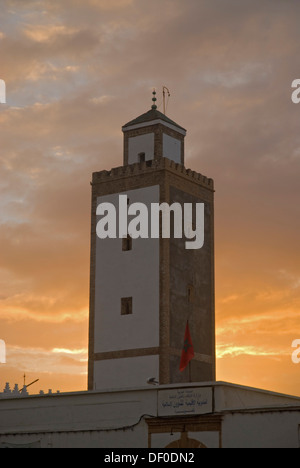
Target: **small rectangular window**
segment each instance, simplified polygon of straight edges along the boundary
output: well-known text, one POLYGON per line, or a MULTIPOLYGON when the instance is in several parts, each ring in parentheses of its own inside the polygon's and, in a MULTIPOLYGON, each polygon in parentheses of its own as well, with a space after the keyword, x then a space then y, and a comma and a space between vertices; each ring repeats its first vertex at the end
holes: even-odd
POLYGON ((131 251, 132 249, 132 239, 130 235, 126 235, 128 236, 122 239, 122 251, 131 251))
POLYGON ((121 315, 131 315, 132 313, 132 297, 127 297, 129 298, 122 298, 121 301, 121 315))

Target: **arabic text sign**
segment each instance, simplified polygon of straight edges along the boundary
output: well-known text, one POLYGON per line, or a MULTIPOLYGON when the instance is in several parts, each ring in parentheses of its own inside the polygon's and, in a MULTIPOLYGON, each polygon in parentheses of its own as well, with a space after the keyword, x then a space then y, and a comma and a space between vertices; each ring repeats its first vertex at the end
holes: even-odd
POLYGON ((198 387, 196 388, 187 388, 164 390, 158 392, 158 416, 181 415, 194 415, 212 413, 212 387, 198 387))

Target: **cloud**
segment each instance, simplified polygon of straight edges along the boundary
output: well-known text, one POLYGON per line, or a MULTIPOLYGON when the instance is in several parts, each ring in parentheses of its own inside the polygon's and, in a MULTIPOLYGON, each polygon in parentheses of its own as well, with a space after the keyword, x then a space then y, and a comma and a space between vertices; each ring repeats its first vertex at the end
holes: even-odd
POLYGON ((78 31, 75 29, 68 28, 63 25, 46 25, 40 26, 30 25, 23 30, 23 34, 31 40, 35 42, 42 43, 46 43, 53 42, 58 39, 62 37, 73 36, 80 31, 78 31))
POLYGON ((87 349, 67 349, 61 348, 63 349, 58 348, 54 348, 51 352, 57 354, 61 354, 74 355, 78 356, 79 354, 81 357, 81 361, 87 361, 87 349))
MULTIPOLYGON (((255 356, 257 357, 262 356, 266 356, 273 357, 282 356, 282 352, 278 351, 265 350, 265 349, 252 346, 237 346, 233 344, 228 344, 224 345, 218 345, 216 353, 218 359, 221 359, 227 356, 234 357, 246 355, 249 356, 255 356)), ((286 354, 290 356, 291 353, 286 351, 286 354)))
POLYGON ((7 346, 7 366, 20 368, 29 373, 43 374, 47 368, 48 373, 52 368, 56 374, 87 374, 87 350, 60 350, 51 350, 47 351, 40 348, 24 348, 7 346))
MULTIPOLYGON (((298 77, 299 5, 293 1, 266 0, 260 1, 182 0, 117 0, 113 2, 96 0, 29 1, 3 0, 1 32, 1 77, 7 84, 7 105, 0 108, 0 331, 9 334, 11 344, 45 351, 38 338, 47 323, 54 343, 47 342, 49 349, 78 350, 87 346, 87 335, 75 344, 64 326, 87 323, 89 278, 90 182, 92 172, 121 165, 123 146, 121 126, 150 108, 152 86, 157 87, 160 107, 162 84, 171 90, 167 115, 189 130, 186 140, 186 165, 215 179, 216 253, 216 308, 219 345, 232 351, 221 360, 236 359, 238 377, 242 358, 267 359, 277 348, 284 353, 292 336, 298 333, 300 259, 298 245, 300 222, 298 214, 300 157, 299 108, 291 102, 291 82, 298 77), (7 324, 10 319, 15 325, 15 340, 7 324), (63 331, 66 336, 56 343, 54 337, 63 331), (22 329, 27 329, 26 337, 22 337, 22 329)), ((293 366, 289 371, 291 381, 297 382, 293 366)), ((61 354, 65 364, 72 355, 61 354)))

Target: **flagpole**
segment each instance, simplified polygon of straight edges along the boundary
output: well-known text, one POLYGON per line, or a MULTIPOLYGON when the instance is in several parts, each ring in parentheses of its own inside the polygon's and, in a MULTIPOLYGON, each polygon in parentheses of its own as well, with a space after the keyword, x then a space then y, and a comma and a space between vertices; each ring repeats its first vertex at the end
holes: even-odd
MULTIPOLYGON (((188 365, 189 371, 189 383, 191 383, 191 360, 190 360, 188 365)), ((187 324, 189 327, 189 320, 187 320, 187 324)))
MULTIPOLYGON (((191 364, 189 360, 188 367, 188 380, 190 384, 191 382, 191 364)), ((189 319, 187 319, 187 325, 189 328, 189 319)))

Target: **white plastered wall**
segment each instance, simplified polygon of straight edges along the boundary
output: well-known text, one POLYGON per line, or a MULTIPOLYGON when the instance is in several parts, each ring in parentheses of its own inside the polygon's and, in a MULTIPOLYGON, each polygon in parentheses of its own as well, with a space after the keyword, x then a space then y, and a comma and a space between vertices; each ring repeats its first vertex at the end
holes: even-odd
MULTIPOLYGON (((122 251, 122 238, 101 240, 97 237, 96 252, 96 274, 95 307, 94 352, 99 353, 159 347, 159 239, 133 239, 131 251, 122 251), (121 315, 121 298, 132 297, 133 313, 129 315, 121 315)), ((158 356, 144 356, 125 359, 109 359, 105 361, 96 361, 95 366, 95 385, 98 390, 111 387, 145 385, 147 377, 158 377, 158 356)), ((159 185, 121 193, 127 195, 131 204, 137 202, 143 203, 148 207, 149 217, 151 212, 151 203, 159 203, 159 185)), ((120 193, 99 197, 98 203, 108 202, 113 203, 118 209, 120 193)))
POLYGON ((146 161, 154 159, 154 133, 150 133, 129 138, 128 149, 128 164, 133 164, 139 162, 139 153, 145 153, 145 159, 146 161))
POLYGON ((174 161, 176 163, 181 163, 181 141, 166 134, 163 134, 163 155, 164 157, 174 161))

